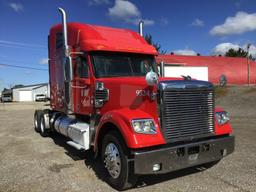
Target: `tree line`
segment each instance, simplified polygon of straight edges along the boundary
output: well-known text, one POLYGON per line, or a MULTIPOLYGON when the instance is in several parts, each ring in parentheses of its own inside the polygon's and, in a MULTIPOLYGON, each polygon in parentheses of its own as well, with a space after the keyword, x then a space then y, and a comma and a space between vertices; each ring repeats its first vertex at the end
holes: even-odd
MULTIPOLYGON (((251 55, 247 50, 246 52, 243 48, 235 49, 232 48, 228 50, 224 55, 224 56, 229 57, 234 57, 247 58, 247 57, 251 60, 256 60, 256 58, 251 55)), ((144 38, 148 44, 149 44, 155 47, 155 48, 159 54, 167 54, 167 50, 162 49, 162 47, 160 43, 153 41, 152 35, 150 34, 146 34, 144 38)), ((199 53, 198 55, 200 55, 199 53)))

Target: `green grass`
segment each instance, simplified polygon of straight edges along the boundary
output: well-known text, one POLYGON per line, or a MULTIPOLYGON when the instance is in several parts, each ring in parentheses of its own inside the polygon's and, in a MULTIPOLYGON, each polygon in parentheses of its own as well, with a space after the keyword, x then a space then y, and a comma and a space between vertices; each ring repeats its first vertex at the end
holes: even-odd
POLYGON ((225 85, 225 87, 215 86, 214 88, 215 94, 215 98, 219 98, 224 97, 228 94, 228 89, 225 85))
POLYGON ((251 87, 247 89, 243 92, 246 94, 252 93, 256 93, 256 87, 251 87))

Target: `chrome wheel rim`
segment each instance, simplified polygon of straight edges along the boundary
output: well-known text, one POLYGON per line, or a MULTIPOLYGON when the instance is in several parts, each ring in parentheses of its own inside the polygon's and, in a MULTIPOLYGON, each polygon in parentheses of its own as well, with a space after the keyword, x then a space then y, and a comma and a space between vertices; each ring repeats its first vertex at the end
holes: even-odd
POLYGON ((113 177, 115 179, 119 177, 121 170, 121 161, 119 152, 117 146, 113 143, 109 143, 106 147, 104 155, 104 161, 105 167, 112 178, 113 177))
POLYGON ((38 127, 37 116, 35 116, 34 120, 34 124, 37 129, 38 127))
POLYGON ((41 127, 40 125, 41 131, 43 134, 44 130, 43 118, 42 118, 40 123, 41 127))

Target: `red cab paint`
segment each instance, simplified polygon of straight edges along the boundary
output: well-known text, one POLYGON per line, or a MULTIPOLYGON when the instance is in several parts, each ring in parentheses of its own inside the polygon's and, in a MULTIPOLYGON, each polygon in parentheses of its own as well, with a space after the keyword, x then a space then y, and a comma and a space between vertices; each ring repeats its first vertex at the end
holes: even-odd
MULTIPOLYGON (((94 91, 96 82, 102 82, 109 91, 109 100, 105 102, 102 108, 96 110, 101 117, 94 142, 96 147, 98 134, 101 130, 101 127, 106 123, 112 123, 118 127, 124 138, 129 148, 140 148, 159 145, 166 143, 160 130, 160 124, 157 111, 157 100, 151 101, 150 96, 146 93, 157 93, 157 86, 152 87, 148 86, 144 76, 138 77, 122 77, 96 78, 94 74, 93 62, 91 54, 95 52, 123 53, 140 54, 146 55, 153 57, 158 53, 152 46, 147 44, 145 40, 135 32, 124 29, 117 29, 106 27, 76 23, 70 23, 68 26, 68 43, 72 52, 82 52, 88 66, 88 78, 80 78, 77 73, 77 68, 76 57, 80 57, 80 55, 72 54, 73 64, 74 78, 72 82, 73 108, 75 114, 86 115, 91 115, 93 112, 94 91), (157 134, 153 135, 148 135, 135 133, 131 126, 131 119, 148 118, 153 119, 157 128, 157 134), (144 92, 141 96, 138 92, 144 92)), ((63 69, 61 48, 57 48, 59 35, 62 31, 61 25, 57 25, 51 28, 49 41, 50 43, 50 73, 51 95, 51 107, 55 110, 64 112, 64 86, 63 84, 64 78, 62 73, 63 69)), ((228 124, 219 128, 216 122, 216 135, 231 133, 231 126, 228 124)), ((174 80, 178 78, 169 78, 159 78, 159 81, 174 80)), ((119 63, 120 67, 122 67, 122 63, 119 63)))

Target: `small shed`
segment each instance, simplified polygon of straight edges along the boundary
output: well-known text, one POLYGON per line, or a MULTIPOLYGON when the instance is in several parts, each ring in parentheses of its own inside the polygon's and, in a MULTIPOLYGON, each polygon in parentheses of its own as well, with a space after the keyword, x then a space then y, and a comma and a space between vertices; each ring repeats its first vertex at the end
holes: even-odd
POLYGON ((43 83, 41 84, 29 85, 17 88, 13 88, 13 101, 19 102, 30 101, 35 101, 35 99, 36 95, 41 94, 48 95, 48 90, 49 88, 48 83, 43 83))

